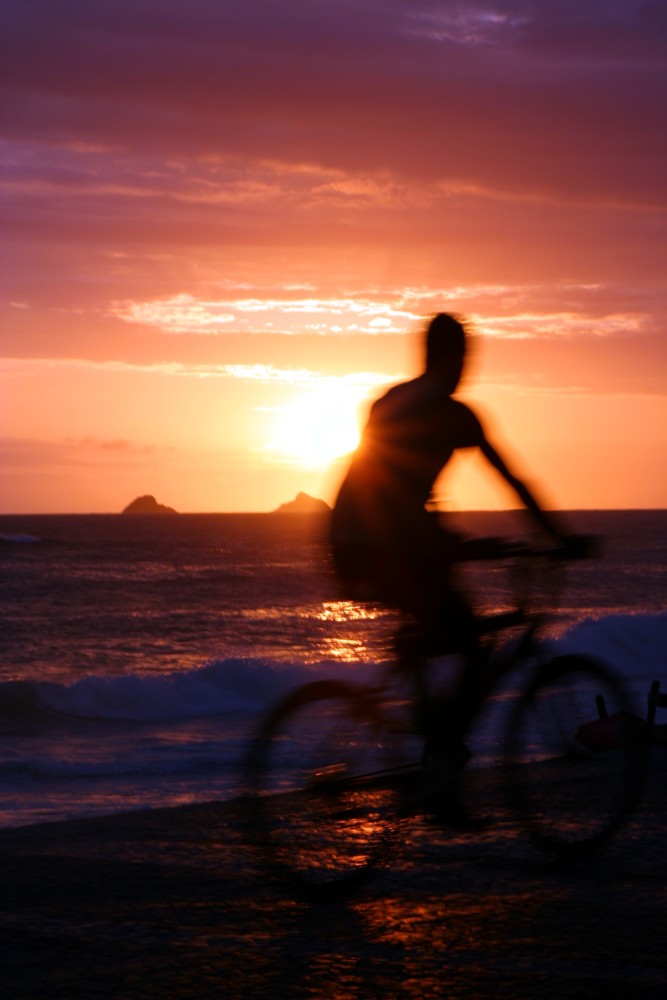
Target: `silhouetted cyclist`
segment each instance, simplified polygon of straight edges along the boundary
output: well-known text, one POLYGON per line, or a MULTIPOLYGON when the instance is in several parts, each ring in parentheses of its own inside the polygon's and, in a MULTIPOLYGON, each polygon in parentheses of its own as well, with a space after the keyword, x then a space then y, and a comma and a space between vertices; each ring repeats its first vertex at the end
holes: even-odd
MULTIPOLYGON (((458 449, 477 448, 513 489, 538 526, 560 545, 567 541, 554 521, 543 509, 525 483, 516 476, 489 441, 478 417, 468 405, 453 396, 461 378, 466 352, 466 329, 456 317, 439 313, 427 327, 425 371, 416 378, 393 387, 373 404, 362 438, 338 494, 332 517, 333 560, 348 597, 379 601, 402 610, 414 618, 434 653, 461 652, 467 664, 460 683, 474 683, 474 667, 481 650, 474 612, 453 581, 452 564, 467 557, 467 545, 442 527, 441 520, 426 509, 436 479, 458 449)), ((450 723, 444 741, 456 740, 450 723)))

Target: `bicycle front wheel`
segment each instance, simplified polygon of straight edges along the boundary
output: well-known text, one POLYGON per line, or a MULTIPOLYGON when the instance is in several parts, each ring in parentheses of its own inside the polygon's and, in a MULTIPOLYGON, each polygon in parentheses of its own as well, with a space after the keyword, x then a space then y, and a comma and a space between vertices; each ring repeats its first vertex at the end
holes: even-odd
POLYGON ((289 695, 266 720, 250 754, 250 777, 253 788, 253 814, 264 860, 297 889, 312 897, 328 897, 348 892, 385 862, 396 829, 398 796, 391 734, 384 731, 378 709, 361 689, 343 682, 326 681, 307 684, 289 695))
POLYGON ((631 713, 625 686, 601 664, 589 657, 570 655, 557 658, 542 667, 516 705, 510 739, 510 795, 533 840, 541 846, 564 856, 582 855, 602 845, 623 825, 637 803, 640 793, 644 759, 642 723, 631 713))

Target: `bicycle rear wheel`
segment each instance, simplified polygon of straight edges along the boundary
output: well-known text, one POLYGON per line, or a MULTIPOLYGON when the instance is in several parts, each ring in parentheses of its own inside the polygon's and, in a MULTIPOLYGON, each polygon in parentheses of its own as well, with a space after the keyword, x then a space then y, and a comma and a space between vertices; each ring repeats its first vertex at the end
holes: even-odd
POLYGON ((289 695, 266 720, 250 754, 250 778, 253 789, 252 810, 264 862, 292 883, 293 887, 312 897, 329 897, 347 893, 385 862, 397 825, 398 790, 393 767, 396 747, 390 733, 384 731, 377 708, 362 690, 342 682, 325 681, 307 684, 289 695))
POLYGON ((516 705, 510 739, 510 794, 534 842, 563 856, 580 856, 602 845, 623 825, 637 803, 640 794, 644 759, 642 723, 631 713, 625 686, 601 664, 588 657, 572 655, 557 658, 542 667, 516 705))

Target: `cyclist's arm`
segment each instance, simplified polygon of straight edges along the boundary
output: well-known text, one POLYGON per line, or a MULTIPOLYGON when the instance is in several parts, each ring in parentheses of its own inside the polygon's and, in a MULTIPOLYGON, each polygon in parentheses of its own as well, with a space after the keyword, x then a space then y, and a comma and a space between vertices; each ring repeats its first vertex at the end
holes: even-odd
POLYGON ((512 473, 503 459, 485 436, 479 446, 482 453, 487 460, 502 476, 508 484, 514 491, 542 529, 560 543, 564 541, 564 535, 550 514, 546 513, 524 482, 512 473))

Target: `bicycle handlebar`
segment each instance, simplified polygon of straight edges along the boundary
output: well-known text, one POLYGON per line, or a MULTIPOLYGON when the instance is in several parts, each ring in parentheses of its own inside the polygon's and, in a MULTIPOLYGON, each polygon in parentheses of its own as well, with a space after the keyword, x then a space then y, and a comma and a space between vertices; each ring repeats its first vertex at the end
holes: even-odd
POLYGON ((540 558, 561 561, 571 561, 592 558, 598 555, 601 548, 601 538, 598 536, 579 534, 563 536, 562 544, 546 548, 538 547, 520 542, 509 542, 501 538, 493 537, 460 540, 458 547, 458 561, 495 560, 518 558, 540 558))

